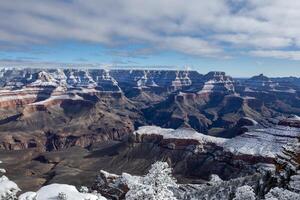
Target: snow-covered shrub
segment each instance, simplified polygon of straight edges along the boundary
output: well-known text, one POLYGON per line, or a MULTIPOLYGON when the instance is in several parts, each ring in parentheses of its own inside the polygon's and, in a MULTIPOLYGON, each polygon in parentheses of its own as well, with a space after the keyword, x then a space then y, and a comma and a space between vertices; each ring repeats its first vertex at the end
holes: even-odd
POLYGON ((167 163, 163 162, 155 162, 152 166, 147 175, 143 177, 137 178, 136 177, 132 179, 127 177, 127 182, 129 189, 126 195, 126 200, 138 200, 142 199, 147 200, 164 200, 166 199, 171 200, 175 200, 174 194, 170 188, 178 187, 175 180, 172 175, 172 170, 167 163))
POLYGON ((300 194, 295 193, 288 190, 276 187, 272 189, 265 195, 265 199, 268 200, 296 200, 300 200, 300 194))
POLYGON ((58 195, 57 200, 67 200, 67 196, 64 192, 60 192, 58 195))
POLYGON ((255 194, 253 188, 247 185, 237 188, 234 199, 232 200, 254 200, 256 199, 255 194))
POLYGON ((84 193, 88 193, 89 191, 89 189, 85 186, 81 186, 79 190, 79 192, 84 193))
POLYGON ((214 174, 212 174, 210 178, 210 179, 209 183, 212 184, 217 184, 223 181, 218 175, 214 174))

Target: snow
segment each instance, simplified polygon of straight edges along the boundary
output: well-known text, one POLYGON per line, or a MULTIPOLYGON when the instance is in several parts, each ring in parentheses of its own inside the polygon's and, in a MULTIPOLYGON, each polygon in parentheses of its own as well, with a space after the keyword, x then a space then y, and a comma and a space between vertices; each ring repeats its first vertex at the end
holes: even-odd
POLYGON ((19 99, 33 99, 37 98, 37 95, 29 94, 27 95, 16 95, 6 96, 2 96, 0 97, 0 101, 7 101, 19 99))
POLYGON ((102 170, 100 170, 100 173, 104 175, 106 178, 111 177, 117 178, 118 176, 118 175, 110 173, 106 171, 102 170))
MULTIPOLYGON (((84 192, 82 193, 77 190, 75 186, 64 184, 50 184, 52 185, 48 185, 41 188, 36 192, 27 192, 20 195, 18 199, 21 200, 49 200, 58 199, 58 195, 62 195, 67 197, 68 200, 107 200, 99 194, 93 194, 84 192)), ((9 180, 6 176, 2 176, 1 178, 0 176, 0 200, 5 199, 16 199, 16 195, 20 190, 16 183, 13 183, 15 182, 9 180)), ((3 172, 5 173, 5 169, 3 172)), ((2 163, 1 160, 0 163, 2 163)))
POLYGON ((0 176, 0 199, 9 197, 10 196, 14 196, 19 190, 20 192, 19 186, 18 188, 17 184, 12 181, 9 180, 6 176, 2 176, 1 178, 0 176))
POLYGON ((60 192, 66 195, 67 199, 74 200, 87 200, 85 199, 94 200, 103 200, 107 199, 103 197, 98 197, 97 195, 89 193, 81 193, 77 190, 75 186, 64 184, 52 184, 43 187, 36 192, 27 192, 21 195, 20 194, 19 200, 50 200, 57 199, 57 198, 60 192))
POLYGON ((53 78, 58 80, 62 82, 66 82, 67 77, 66 76, 63 70, 61 69, 57 69, 55 72, 51 73, 50 73, 53 78))
POLYGON ((235 198, 234 196, 233 200, 254 200, 256 199, 255 194, 253 188, 247 185, 243 186, 242 186, 238 188, 237 189, 237 190, 235 194, 235 198))
POLYGON ((253 99, 257 99, 254 97, 249 96, 246 96, 242 97, 243 99, 248 100, 253 99))
POLYGON ((285 90, 281 90, 273 89, 269 91, 277 92, 288 93, 292 93, 293 94, 297 92, 295 89, 290 88, 290 89, 285 90))
POLYGON ((223 181, 218 175, 214 174, 213 173, 210 177, 210 179, 209 183, 212 184, 218 184, 223 181))
POLYGON ((179 188, 175 180, 172 175, 172 170, 167 163, 163 162, 155 162, 151 167, 148 174, 143 177, 136 178, 134 177, 129 179, 130 175, 125 176, 127 177, 126 182, 129 188, 129 190, 126 195, 126 199, 129 200, 145 199, 148 200, 163 200, 167 199, 170 200, 174 200, 178 199, 174 195, 172 190, 169 188, 179 188))
MULTIPOLYGON (((9 180, 6 176, 4 176, 4 175, 0 177, 0 200, 3 199, 13 199, 11 198, 16 197, 16 193, 20 190, 16 183, 13 183, 15 182, 9 180)), ((6 170, 1 168, 0 169, 0 173, 6 173, 6 170)), ((0 165, 2 162, 3 161, 0 161, 0 165)))
POLYGON ((205 83, 201 91, 197 92, 200 94, 203 93, 207 93, 212 91, 213 90, 215 81, 211 80, 206 82, 205 83))
POLYGON ((286 199, 293 200, 299 200, 300 198, 300 194, 296 193, 293 192, 288 190, 276 187, 274 188, 273 188, 265 195, 265 199, 268 200, 288 200, 286 199))
MULTIPOLYGON (((21 100, 24 99, 33 99, 37 98, 37 94, 43 91, 47 92, 47 89, 43 88, 36 88, 28 87, 26 88, 25 88, 17 90, 0 90, 0 101, 7 101, 19 99, 21 100)), ((54 91, 58 92, 61 90, 57 90, 62 88, 59 88, 54 91)))
POLYGON ((27 86, 38 87, 36 86, 43 87, 48 87, 52 86, 53 87, 57 87, 58 85, 58 83, 49 81, 50 82, 46 82, 38 79, 39 80, 37 80, 27 86))
POLYGON ((34 200, 36 196, 36 192, 27 192, 25 193, 20 195, 18 199, 19 200, 34 200))
POLYGON ((212 136, 208 136, 191 129, 183 129, 185 128, 179 129, 175 129, 177 130, 171 129, 161 128, 157 126, 143 126, 138 129, 138 130, 134 132, 134 134, 145 135, 154 135, 152 134, 158 135, 162 135, 164 139, 192 139, 200 141, 203 143, 207 143, 208 142, 212 143, 221 144, 227 141, 227 139, 214 137, 212 136))
POLYGON ((200 94, 205 93, 209 93, 215 91, 223 91, 221 90, 228 91, 234 91, 234 88, 233 83, 230 79, 228 80, 224 80, 224 78, 222 75, 219 79, 215 78, 213 78, 205 82, 203 88, 197 93, 200 94))
POLYGON ((2 168, 0 168, 0 173, 4 173, 2 174, 6 173, 6 170, 2 168))
POLYGON ((46 103, 50 102, 54 100, 64 100, 68 99, 71 100, 83 100, 83 98, 77 95, 72 96, 68 95, 61 95, 59 96, 52 96, 49 98, 42 101, 37 102, 29 104, 30 105, 44 105, 46 103))
POLYGON ((248 87, 246 87, 244 91, 247 92, 256 92, 248 87))
POLYGON ((173 89, 177 89, 175 90, 182 88, 184 86, 189 86, 193 83, 192 82, 188 75, 190 74, 187 72, 186 72, 182 74, 181 75, 179 71, 177 71, 176 74, 176 76, 174 80, 172 81, 171 86, 175 88, 173 89))
POLYGON ((299 134, 300 129, 280 126, 273 127, 275 128, 256 129, 252 131, 244 133, 244 134, 231 139, 226 141, 223 145, 224 149, 238 155, 253 155, 266 157, 275 158, 276 155, 281 152, 283 145, 290 142, 297 142, 296 138, 299 134))
MULTIPOLYGON (((118 86, 118 82, 112 77, 110 75, 109 70, 104 70, 104 74, 102 76, 102 80, 111 81, 113 85, 118 86)), ((99 78, 98 76, 97 79, 99 78)))
POLYGON ((38 77, 35 81, 28 85, 28 86, 39 87, 50 87, 48 86, 57 87, 59 85, 59 81, 55 79, 52 75, 44 71, 42 71, 38 73, 38 77))
POLYGON ((258 125, 258 122, 253 119, 248 117, 244 117, 244 119, 246 119, 250 121, 255 125, 258 125))
POLYGON ((194 130, 181 128, 176 130, 172 129, 162 128, 155 126, 143 126, 133 133, 135 134, 140 135, 161 135, 165 139, 192 139, 200 141, 200 143, 213 143, 222 147, 227 151, 237 155, 246 155, 259 156, 273 158, 281 152, 283 145, 290 142, 292 143, 297 142, 297 137, 299 137, 300 129, 296 128, 280 126, 276 126, 272 128, 257 129, 244 133, 244 134, 231 139, 227 139, 210 136, 199 133, 194 130))
POLYGON ((147 72, 145 71, 144 70, 144 74, 137 82, 138 89, 139 88, 146 88, 146 84, 148 80, 147 76, 147 72))
POLYGON ((154 80, 151 80, 151 82, 150 86, 154 87, 158 87, 158 86, 154 80))
POLYGON ((291 120, 300 121, 300 117, 296 115, 291 115, 293 116, 288 117, 288 120, 291 120))

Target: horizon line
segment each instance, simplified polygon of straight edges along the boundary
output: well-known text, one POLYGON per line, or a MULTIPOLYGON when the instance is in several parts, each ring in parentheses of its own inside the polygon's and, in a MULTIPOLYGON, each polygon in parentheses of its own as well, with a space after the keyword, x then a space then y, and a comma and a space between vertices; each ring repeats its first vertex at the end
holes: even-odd
POLYGON ((29 67, 30 66, 25 65, 23 66, 19 65, 13 66, 0 66, 0 69, 6 69, 4 68, 11 69, 41 69, 39 70, 46 69, 77 69, 84 69, 84 68, 88 70, 90 69, 109 70, 130 70, 161 71, 182 71, 191 72, 193 71, 199 73, 200 75, 204 75, 209 73, 212 72, 224 72, 226 75, 236 79, 244 79, 249 78, 260 75, 263 75, 269 78, 300 78, 300 76, 268 76, 263 73, 257 73, 257 75, 249 76, 231 76, 230 73, 225 72, 227 71, 215 70, 211 70, 206 73, 202 73, 198 70, 189 68, 190 69, 175 69, 176 66, 168 65, 154 65, 144 66, 114 65, 108 65, 110 66, 103 64, 73 64, 69 63, 71 64, 59 64, 65 66, 38 66, 34 65, 29 67), (171 67, 170 69, 166 68, 159 68, 158 70, 158 67, 171 67), (75 68, 74 65, 78 65, 75 68))

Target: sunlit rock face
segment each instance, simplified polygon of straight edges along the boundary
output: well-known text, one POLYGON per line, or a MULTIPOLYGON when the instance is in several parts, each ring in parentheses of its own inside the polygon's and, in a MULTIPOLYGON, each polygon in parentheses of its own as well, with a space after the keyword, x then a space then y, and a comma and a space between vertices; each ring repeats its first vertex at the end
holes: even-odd
POLYGON ((232 77, 228 76, 223 72, 219 72, 215 71, 217 72, 209 72, 208 74, 204 75, 203 79, 204 83, 203 88, 198 92, 201 93, 220 92, 227 93, 234 93, 234 79, 233 81, 232 77))
POLYGON ((234 79, 223 72, 210 72, 204 75, 200 74, 196 71, 156 70, 131 70, 79 69, 15 69, 1 68, 0 73, 0 111, 1 115, 0 130, 13 130, 17 131, 34 130, 45 126, 44 132, 51 131, 55 133, 57 128, 64 132, 71 132, 67 129, 74 130, 74 127, 81 127, 83 121, 87 120, 85 129, 90 130, 94 133, 107 132, 114 132, 113 135, 125 135, 142 125, 152 124, 166 128, 172 128, 176 129, 181 127, 192 128, 199 132, 215 136, 226 137, 233 137, 240 134, 244 129, 237 128, 239 120, 246 117, 254 120, 264 126, 270 126, 270 118, 277 123, 284 117, 292 113, 300 115, 299 91, 297 87, 297 79, 293 78, 279 79, 270 78, 260 75, 246 80, 234 79), (109 119, 128 128, 129 132, 123 133, 124 129, 119 129, 106 131, 106 127, 101 129, 99 120, 109 121, 109 119), (295 91, 280 88, 284 85, 295 91), (264 88, 260 85, 269 85, 264 88), (74 124, 76 120, 81 123, 74 124), (69 127, 63 129, 59 126, 69 127))
POLYGON ((282 152, 278 153, 276 160, 277 174, 279 186, 287 188, 292 191, 299 193, 300 193, 300 140, 300 134, 298 134, 298 141, 294 143, 292 142, 283 145, 282 152))
MULTIPOLYGON (((166 149, 162 151, 171 151, 173 155, 178 151, 177 157, 179 157, 186 162, 185 166, 188 166, 189 170, 185 169, 178 169, 178 171, 190 173, 197 169, 200 176, 204 174, 217 174, 224 179, 234 178, 230 172, 231 170, 235 170, 235 176, 237 173, 246 174, 250 174, 254 172, 256 167, 265 166, 271 166, 275 167, 275 157, 282 151, 282 147, 287 143, 297 144, 299 136, 299 129, 295 128, 280 126, 269 128, 260 128, 254 129, 232 139, 225 139, 204 135, 193 130, 189 129, 163 129, 158 127, 146 126, 137 130, 134 134, 134 140, 136 143, 149 144, 157 144, 160 149, 166 149), (178 152, 186 152, 185 156, 178 152), (241 171, 237 169, 242 169, 247 171, 241 171), (196 164, 198 160, 200 163, 196 164)), ((180 163, 175 156, 170 156, 171 161, 180 163)), ((176 170, 176 163, 175 165, 175 172, 176 170)))
POLYGON ((279 121, 279 125, 294 127, 300 128, 300 117, 296 115, 292 115, 285 119, 281 119, 283 120, 279 121))

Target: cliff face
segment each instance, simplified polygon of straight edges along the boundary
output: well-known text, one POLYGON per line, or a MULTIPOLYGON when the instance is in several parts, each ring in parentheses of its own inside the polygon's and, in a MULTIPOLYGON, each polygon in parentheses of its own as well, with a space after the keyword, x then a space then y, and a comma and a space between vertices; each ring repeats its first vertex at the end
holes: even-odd
MULTIPOLYGON (((126 127, 130 126, 131 131, 142 125, 152 124, 168 128, 189 127, 206 134, 223 137, 234 137, 242 132, 234 129, 240 119, 245 117, 249 117, 266 126, 270 125, 270 119, 278 121, 282 117, 292 113, 300 115, 299 88, 295 79, 271 79, 261 76, 246 80, 234 79, 222 72, 210 72, 206 75, 202 75, 195 71, 130 70, 72 69, 0 69, 0 131, 9 130, 18 132, 43 130, 45 133, 49 130, 57 134, 68 131, 60 131, 61 127, 67 127, 73 131, 76 126, 86 132, 95 134, 102 133, 103 129, 99 128, 101 123, 104 127, 107 122, 111 121, 113 125, 123 123, 126 127), (85 125, 77 126, 85 121, 85 125)), ((128 133, 121 129, 116 131, 121 135, 128 133)))
POLYGON ((201 176, 205 175, 216 174, 224 179, 228 179, 238 177, 242 174, 248 172, 252 173, 253 166, 274 164, 277 153, 280 153, 283 145, 287 143, 297 143, 299 135, 299 129, 294 128, 282 127, 267 128, 263 129, 259 128, 249 131, 236 138, 228 139, 217 138, 201 134, 189 129, 180 129, 176 130, 170 129, 164 129, 149 126, 151 127, 143 127, 136 131, 133 137, 133 145, 139 146, 141 144, 145 146, 153 145, 153 149, 163 152, 171 157, 164 158, 174 164, 174 170, 186 173, 192 176, 201 176), (177 167, 185 166, 186 168, 177 169, 177 167), (185 165, 178 164, 184 160, 185 165), (180 152, 180 154, 175 154, 180 152))
POLYGON ((295 192, 300 193, 300 135, 298 138, 298 142, 296 143, 290 143, 286 144, 283 148, 283 151, 277 156, 276 163, 277 175, 279 186, 286 188, 295 192))
MULTIPOLYGON (((175 195, 180 199, 232 199, 238 187, 247 185, 253 188, 258 198, 264 198, 264 195, 269 192, 271 188, 278 187, 282 187, 290 190, 299 193, 299 145, 300 133, 298 129, 283 126, 265 129, 259 128, 245 133, 236 139, 222 139, 208 136, 201 134, 189 129, 182 129, 176 130, 150 126, 146 127, 142 127, 134 133, 130 139, 130 150, 126 152, 126 157, 132 162, 137 159, 139 162, 149 166, 147 162, 139 161, 142 157, 146 160, 163 160, 168 162, 173 169, 173 173, 181 183, 179 188, 174 188, 175 195), (213 174, 217 174, 223 179, 215 182, 209 181, 209 177, 213 174), (195 179, 187 181, 189 177, 197 177, 203 179, 200 181, 195 179), (185 184, 184 181, 186 181, 193 184, 185 184)), ((106 172, 101 170, 92 188, 109 198, 118 199, 123 199, 129 187, 122 181, 124 177, 106 172)))
MULTIPOLYGON (((212 173, 216 174, 226 181, 246 176, 246 180, 238 179, 239 185, 248 181, 252 184, 259 179, 264 177, 255 176, 259 169, 275 169, 274 165, 279 169, 284 169, 277 164, 276 155, 281 152, 281 146, 287 143, 296 144, 300 133, 299 129, 280 126, 271 128, 254 128, 236 138, 228 139, 212 137, 197 132, 191 129, 166 129, 153 126, 144 126, 126 136, 121 140, 117 140, 123 135, 113 134, 85 134, 74 132, 56 134, 50 131, 44 133, 40 132, 24 135, 19 133, 3 139, 1 145, 6 149, 19 149, 18 154, 11 151, 0 151, 0 155, 8 166, 8 175, 19 184, 22 189, 29 187, 26 181, 30 180, 36 183, 30 187, 38 187, 42 180, 48 183, 65 183, 77 185, 90 185, 97 173, 97 169, 102 169, 112 173, 119 174, 125 172, 136 175, 144 175, 152 164, 158 160, 168 162, 174 170, 174 174, 180 183, 202 183, 208 181, 212 173)), ((297 173, 293 172, 289 177, 297 178, 297 173)), ((293 150, 286 155, 294 155, 293 150)), ((286 158, 288 162, 293 162, 291 158, 286 158)), ((269 183, 261 187, 266 189, 269 183)))
POLYGON ((0 140, 3 145, 0 146, 0 149, 23 149, 36 147, 46 150, 50 150, 66 148, 72 146, 80 146, 85 148, 95 143, 110 140, 119 139, 133 131, 136 123, 138 123, 144 119, 139 113, 136 108, 124 95, 116 93, 108 93, 96 92, 88 93, 86 92, 80 96, 77 94, 58 96, 54 96, 48 99, 23 105, 24 104, 14 104, 10 101, 10 108, 3 107, 0 110, 3 114, 0 120, 0 140), (37 143, 32 146, 31 143, 37 143), (17 138, 19 139, 12 139, 12 137, 17 138))

